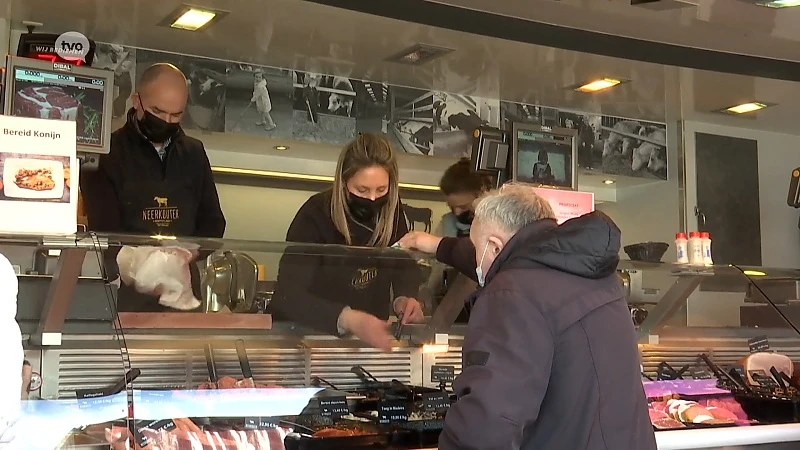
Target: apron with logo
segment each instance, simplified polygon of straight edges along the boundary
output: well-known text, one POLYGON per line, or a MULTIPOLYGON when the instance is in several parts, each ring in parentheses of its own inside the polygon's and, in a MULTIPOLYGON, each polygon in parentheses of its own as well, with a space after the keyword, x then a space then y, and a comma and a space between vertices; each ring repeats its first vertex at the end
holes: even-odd
MULTIPOLYGON (((190 180, 156 181, 131 181, 124 183, 120 197, 120 202, 123 206, 122 219, 123 229, 129 233, 155 235, 191 236, 195 230, 197 211, 196 196, 193 192, 193 186, 190 180)), ((122 284, 119 291, 118 311, 148 312, 161 311, 176 311, 159 304, 157 297, 137 292, 134 288, 122 284)), ((196 264, 192 263, 190 267, 193 289, 196 297, 200 300, 199 273, 196 264)))

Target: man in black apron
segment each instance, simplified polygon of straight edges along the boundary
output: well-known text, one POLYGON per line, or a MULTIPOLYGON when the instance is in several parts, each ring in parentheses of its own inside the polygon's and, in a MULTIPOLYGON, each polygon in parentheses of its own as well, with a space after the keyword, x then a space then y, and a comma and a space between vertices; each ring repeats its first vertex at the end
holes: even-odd
MULTIPOLYGON (((101 156, 97 171, 83 171, 80 175, 80 186, 90 230, 111 233, 206 237, 219 238, 223 236, 226 223, 220 204, 210 165, 202 142, 185 135, 179 124, 186 108, 188 93, 185 75, 177 68, 169 64, 160 63, 145 69, 132 97, 134 106, 127 114, 127 123, 112 134, 110 154, 101 156)), ((141 294, 129 287, 121 286, 119 293, 118 310, 123 311, 160 311, 169 309, 158 304, 158 296, 141 294)), ((111 278, 116 277, 115 250, 107 253, 107 271, 111 278)), ((195 264, 190 264, 193 289, 197 298, 201 298, 199 292, 199 275, 195 264)))

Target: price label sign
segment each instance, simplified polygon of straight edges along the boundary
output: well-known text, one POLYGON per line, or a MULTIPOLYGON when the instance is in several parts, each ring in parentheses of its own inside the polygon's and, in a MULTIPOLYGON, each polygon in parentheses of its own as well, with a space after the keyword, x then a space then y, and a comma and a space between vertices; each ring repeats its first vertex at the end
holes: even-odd
POLYGON ((708 370, 701 368, 691 368, 690 373, 693 379, 698 380, 707 379, 711 379, 716 378, 714 374, 708 370))
POLYGON ((766 372, 762 370, 753 370, 749 372, 751 379, 761 387, 773 389, 779 387, 778 383, 770 376, 766 372))
POLYGON ((765 336, 758 336, 748 340, 748 344, 750 353, 765 352, 770 349, 768 338, 765 336))
POLYGON ((244 419, 244 429, 260 429, 277 428, 279 425, 279 419, 272 417, 249 417, 244 419))
POLYGON ((88 409, 106 406, 113 404, 113 401, 111 397, 106 395, 105 391, 102 389, 78 389, 76 392, 76 397, 78 400, 78 405, 79 409, 88 409))
POLYGON ((133 431, 134 437, 139 446, 143 448, 150 444, 150 438, 147 434, 157 434, 157 433, 170 431, 176 427, 175 423, 170 419, 160 419, 162 420, 144 421, 138 421, 133 431))
POLYGON ((339 418, 350 413, 349 407, 345 396, 335 396, 333 397, 322 397, 318 399, 319 403, 320 415, 323 417, 339 418))
POLYGON ((425 411, 438 413, 439 412, 446 411, 450 406, 450 402, 449 395, 445 392, 436 392, 432 393, 427 393, 423 395, 423 406, 425 411))
POLYGON ((406 402, 398 401, 381 401, 378 407, 379 423, 385 425, 400 422, 408 422, 408 412, 406 402))
POLYGON ((455 381, 455 367, 446 365, 433 365, 431 368, 431 380, 434 382, 439 382, 450 383, 455 381))

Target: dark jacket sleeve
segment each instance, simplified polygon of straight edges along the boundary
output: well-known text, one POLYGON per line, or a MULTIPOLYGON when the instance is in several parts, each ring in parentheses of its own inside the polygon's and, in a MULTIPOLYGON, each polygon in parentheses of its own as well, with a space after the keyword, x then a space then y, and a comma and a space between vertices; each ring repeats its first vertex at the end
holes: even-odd
POLYGON ((80 170, 79 177, 80 190, 85 212, 87 217, 89 231, 119 233, 122 227, 121 204, 118 195, 118 191, 112 180, 119 180, 122 176, 116 168, 117 163, 107 155, 102 155, 96 170, 80 170))
MULTIPOLYGON (((395 297, 402 296, 413 298, 417 298, 422 281, 422 273, 414 258, 409 255, 405 252, 397 252, 398 254, 396 263, 393 271, 392 286, 393 293, 395 297)), ((392 245, 409 232, 406 217, 401 205, 398 209, 398 216, 392 245)))
POLYGON ((226 227, 226 221, 220 203, 209 160, 204 149, 201 144, 200 150, 202 154, 202 183, 198 210, 195 229, 195 236, 202 237, 222 238, 226 227))
POLYGON ((440 242, 436 252, 436 259, 441 262, 454 268, 474 281, 477 281, 477 276, 475 272, 476 267, 475 252, 474 247, 469 237, 444 237, 440 242))
POLYGON ((536 422, 548 385, 554 353, 554 339, 547 321, 538 309, 527 300, 508 290, 499 290, 480 296, 471 315, 462 352, 463 370, 454 383, 454 389, 459 398, 447 413, 444 429, 439 438, 438 449, 480 450, 520 448, 524 428, 536 422), (524 401, 509 401, 509 399, 524 399, 524 401))
MULTIPOLYGON (((314 279, 314 273, 325 261, 313 248, 306 248, 299 245, 287 247, 279 263, 278 274, 274 297, 270 305, 270 311, 280 319, 294 322, 299 325, 312 328, 317 331, 333 335, 339 335, 337 326, 338 318, 344 308, 342 304, 324 299, 310 293, 307 288, 309 281, 314 279)), ((315 244, 324 243, 315 222, 304 206, 294 218, 287 232, 286 242, 310 243, 315 244)))

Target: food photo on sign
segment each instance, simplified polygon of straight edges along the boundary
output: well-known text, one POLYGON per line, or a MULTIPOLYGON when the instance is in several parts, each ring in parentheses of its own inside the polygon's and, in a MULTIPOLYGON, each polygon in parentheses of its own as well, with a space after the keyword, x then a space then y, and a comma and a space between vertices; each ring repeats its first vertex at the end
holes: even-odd
POLYGON ((71 179, 69 158, 65 156, 59 156, 17 153, 0 153, 0 172, 3 176, 0 180, 0 200, 70 203, 70 187, 71 179))

